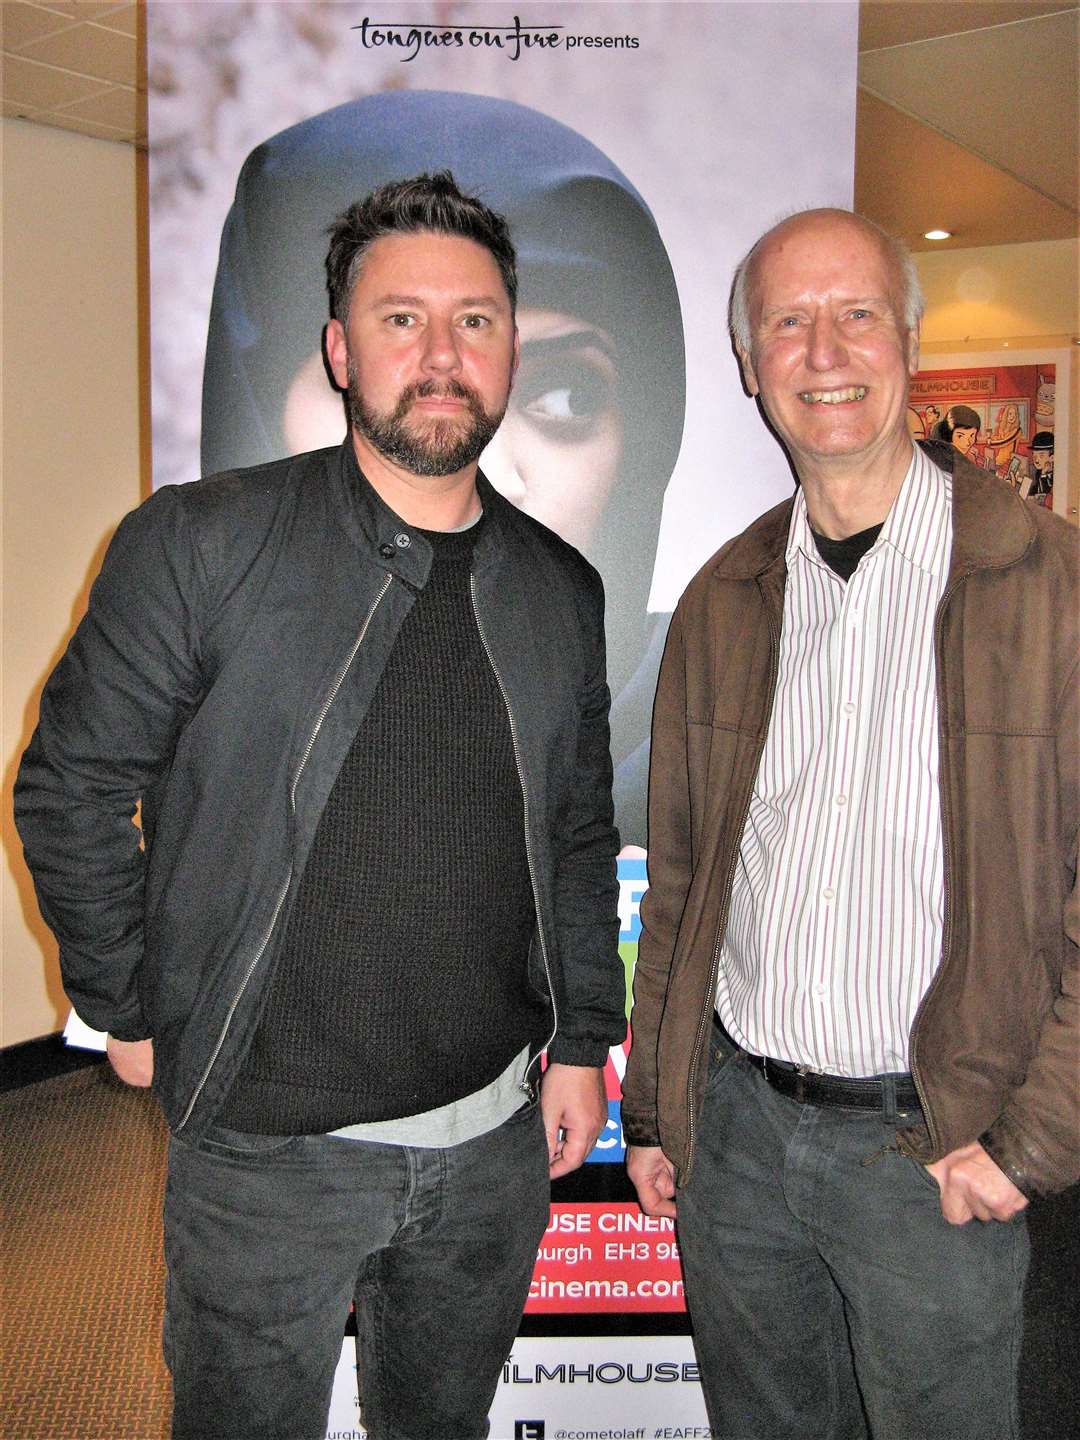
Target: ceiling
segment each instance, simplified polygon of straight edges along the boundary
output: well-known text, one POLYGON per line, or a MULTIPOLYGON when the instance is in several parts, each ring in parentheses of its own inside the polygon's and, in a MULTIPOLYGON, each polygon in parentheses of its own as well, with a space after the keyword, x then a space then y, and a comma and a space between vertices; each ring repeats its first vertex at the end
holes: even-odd
POLYGON ((138 5, 131 3, 93 3, 89 0, 46 0, 42 3, 5 0, 0 5, 3 60, 2 82, 3 114, 74 130, 99 138, 145 145, 145 65, 139 63, 138 5))
POLYGON ((1076 4, 1004 3, 988 0, 864 0, 860 7, 855 206, 917 249, 979 246, 1076 236, 1080 193, 1078 62, 1080 58, 1080 8, 1076 4), (935 243, 921 238, 931 227, 951 230, 952 240, 935 243))
MULTIPOLYGON (((1078 156, 1078 57, 1080 53, 1080 5, 1031 0, 862 0, 860 10, 855 206, 917 249, 978 246, 1070 237, 1077 234, 1080 163, 1078 156), (937 246, 921 237, 933 226, 951 230, 953 238, 937 246)), ((145 72, 137 4, 80 0, 2 0, 3 114, 144 147, 146 142, 145 72)))

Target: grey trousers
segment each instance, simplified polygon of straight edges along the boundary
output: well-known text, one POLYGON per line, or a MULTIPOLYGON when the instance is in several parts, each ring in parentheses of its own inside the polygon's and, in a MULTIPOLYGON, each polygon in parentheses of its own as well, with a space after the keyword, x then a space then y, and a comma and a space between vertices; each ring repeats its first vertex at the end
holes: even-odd
POLYGON ((1025 1219, 951 1226, 941 1217, 936 1181, 924 1168, 894 1149, 895 1133, 912 1119, 899 1119, 887 1099, 880 1113, 802 1105, 773 1091, 755 1064, 716 1030, 693 1173, 677 1199, 679 1240, 695 1340, 714 1440, 927 1440, 1014 1440, 1019 1435, 1016 1394, 1028 1241, 1025 1219))
POLYGON ((165 1353, 174 1385, 173 1440, 321 1440, 325 1433, 334 1377, 350 1302, 356 1299, 362 1420, 373 1440, 477 1440, 487 1434, 487 1415, 501 1368, 515 1338, 549 1208, 546 1142, 538 1105, 533 1103, 490 1134, 442 1151, 328 1138, 243 1135, 217 1127, 197 1146, 171 1139, 165 1209, 166 1292, 165 1353))

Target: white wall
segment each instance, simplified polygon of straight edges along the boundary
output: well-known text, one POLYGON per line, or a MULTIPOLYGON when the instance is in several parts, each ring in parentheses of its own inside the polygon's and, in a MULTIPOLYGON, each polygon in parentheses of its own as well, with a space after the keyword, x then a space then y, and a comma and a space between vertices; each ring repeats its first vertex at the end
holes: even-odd
POLYGON ((11 1044, 59 1029, 67 1008, 60 989, 55 944, 39 918, 11 817, 11 790, 17 761, 34 725, 41 686, 84 607, 88 584, 117 520, 140 500, 140 422, 137 233, 137 163, 134 148, 5 117, 2 123, 4 206, 3 239, 3 599, 4 695, 2 713, 3 811, 3 1044, 11 1044))

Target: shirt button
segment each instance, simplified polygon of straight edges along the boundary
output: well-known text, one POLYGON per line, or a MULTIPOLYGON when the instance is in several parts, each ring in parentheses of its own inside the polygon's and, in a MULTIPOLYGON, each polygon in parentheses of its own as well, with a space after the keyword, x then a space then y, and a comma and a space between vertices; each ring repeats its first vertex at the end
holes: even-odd
POLYGON ((847 797, 842 794, 836 797, 836 804, 841 807, 847 804, 847 797))
POLYGON ((814 994, 819 997, 823 997, 827 994, 826 985, 819 983, 814 985, 814 994))
POLYGON ((387 542, 379 546, 379 553, 382 558, 389 560, 395 558, 395 547, 387 542))
POLYGON ((835 895, 834 889, 830 887, 825 887, 821 892, 824 899, 829 900, 833 899, 835 895))
POLYGON ((407 534, 403 532, 395 535, 395 543, 398 548, 403 549, 410 547, 411 543, 411 537, 407 534))
POLYGON ((855 704, 849 701, 845 703, 843 709, 846 714, 851 714, 855 712, 855 704))

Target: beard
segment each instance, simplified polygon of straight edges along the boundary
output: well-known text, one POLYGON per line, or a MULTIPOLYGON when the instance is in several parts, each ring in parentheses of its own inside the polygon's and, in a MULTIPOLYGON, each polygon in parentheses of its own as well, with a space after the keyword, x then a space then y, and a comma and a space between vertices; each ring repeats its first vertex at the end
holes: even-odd
POLYGON ((435 477, 454 474, 477 460, 496 432, 505 412, 505 406, 496 414, 489 413, 476 393, 456 380, 416 382, 403 390, 393 410, 389 414, 377 412, 365 402, 361 394, 355 367, 351 359, 348 363, 348 410, 351 423, 384 457, 414 475, 435 477), (415 399, 444 396, 462 400, 468 405, 465 415, 453 418, 432 418, 418 426, 409 423, 409 412, 415 399))

